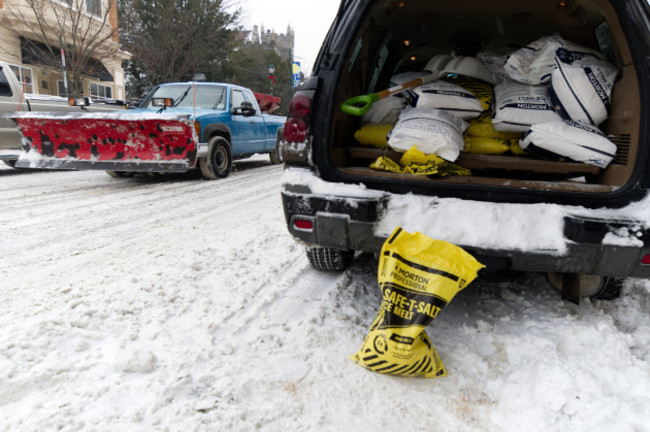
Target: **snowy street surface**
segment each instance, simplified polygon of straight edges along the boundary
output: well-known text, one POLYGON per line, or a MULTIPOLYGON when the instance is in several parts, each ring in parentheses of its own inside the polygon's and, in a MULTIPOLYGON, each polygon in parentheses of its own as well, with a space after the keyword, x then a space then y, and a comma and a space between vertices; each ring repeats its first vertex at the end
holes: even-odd
POLYGON ((380 305, 375 256, 361 256, 350 270, 339 275, 312 271, 302 248, 286 231, 280 196, 281 167, 268 164, 266 156, 235 162, 235 171, 226 179, 207 182, 196 174, 116 179, 100 171, 71 172, 0 169, 0 431, 257 431, 541 431, 650 432, 650 281, 627 280, 622 298, 612 302, 585 301, 579 306, 562 301, 538 274, 508 283, 473 282, 455 298, 426 329, 450 375, 434 379, 409 379, 381 375, 360 368, 349 357, 359 349, 380 305))

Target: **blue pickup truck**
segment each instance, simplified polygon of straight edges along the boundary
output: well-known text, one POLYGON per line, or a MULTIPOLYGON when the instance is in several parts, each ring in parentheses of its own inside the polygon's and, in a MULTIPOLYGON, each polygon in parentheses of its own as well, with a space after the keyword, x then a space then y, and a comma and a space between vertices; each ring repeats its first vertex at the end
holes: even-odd
POLYGON ((279 163, 278 143, 282 138, 282 131, 286 118, 279 116, 263 113, 258 102, 262 99, 268 101, 269 97, 236 85, 219 83, 166 83, 155 88, 143 101, 137 111, 159 111, 162 107, 154 101, 172 99, 172 106, 163 109, 165 113, 190 113, 200 127, 198 131, 200 143, 207 144, 200 153, 198 164, 204 177, 208 179, 214 179, 227 176, 231 168, 232 160, 256 154, 268 153, 272 163, 279 163))
POLYGON ((14 113, 9 116, 16 121, 24 137, 23 150, 15 166, 26 168, 106 170, 112 176, 120 177, 137 172, 181 172, 199 168, 205 179, 225 178, 230 172, 233 160, 257 154, 269 154, 272 163, 279 163, 278 148, 286 118, 265 113, 280 105, 280 98, 253 92, 247 88, 231 84, 198 82, 160 84, 150 92, 137 109, 121 111, 117 113, 14 113))

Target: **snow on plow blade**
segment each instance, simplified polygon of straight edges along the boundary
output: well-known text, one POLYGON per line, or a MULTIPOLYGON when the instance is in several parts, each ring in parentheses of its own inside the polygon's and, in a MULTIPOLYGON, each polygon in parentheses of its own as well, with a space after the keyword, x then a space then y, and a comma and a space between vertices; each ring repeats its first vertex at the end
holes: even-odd
POLYGON ((16 121, 23 136, 23 150, 16 164, 16 167, 84 170, 89 169, 139 172, 182 172, 195 167, 198 154, 198 139, 189 115, 165 114, 93 113, 60 113, 26 112, 13 114, 6 116, 16 121))

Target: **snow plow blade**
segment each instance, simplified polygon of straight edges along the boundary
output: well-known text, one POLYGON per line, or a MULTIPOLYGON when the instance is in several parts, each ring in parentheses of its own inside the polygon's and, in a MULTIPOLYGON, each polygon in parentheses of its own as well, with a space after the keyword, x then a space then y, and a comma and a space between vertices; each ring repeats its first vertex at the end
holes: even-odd
POLYGON ((165 114, 93 113, 71 113, 17 112, 5 116, 16 121, 23 136, 23 150, 16 164, 17 167, 32 168, 83 170, 108 170, 134 172, 184 172, 196 166, 199 145, 193 123, 188 115, 165 114))

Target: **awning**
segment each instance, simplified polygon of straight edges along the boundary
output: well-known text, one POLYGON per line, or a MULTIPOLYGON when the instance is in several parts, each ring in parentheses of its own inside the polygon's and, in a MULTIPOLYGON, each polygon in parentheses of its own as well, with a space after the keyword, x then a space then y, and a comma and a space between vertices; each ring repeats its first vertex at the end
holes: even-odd
MULTIPOLYGON (((50 52, 47 45, 43 43, 21 38, 21 52, 23 64, 30 64, 56 68, 60 67, 60 63, 53 64, 53 60, 49 53, 50 52)), ((113 81, 113 76, 100 61, 90 58, 85 74, 90 77, 96 78, 101 81, 113 81)), ((56 52, 60 49, 57 47, 52 47, 56 52)))

